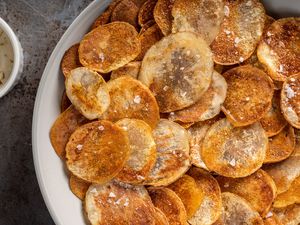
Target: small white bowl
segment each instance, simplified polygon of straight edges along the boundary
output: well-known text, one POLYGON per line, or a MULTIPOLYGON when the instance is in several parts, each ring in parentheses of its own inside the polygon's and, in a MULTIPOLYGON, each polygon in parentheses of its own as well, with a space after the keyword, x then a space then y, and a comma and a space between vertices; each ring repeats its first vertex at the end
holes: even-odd
POLYGON ((10 75, 6 82, 1 86, 0 87, 0 98, 7 94, 17 83, 23 70, 23 50, 19 41, 17 37, 13 31, 7 23, 1 18, 0 19, 0 29, 4 31, 5 35, 6 34, 10 41, 13 49, 13 53, 14 57, 13 67, 10 75))

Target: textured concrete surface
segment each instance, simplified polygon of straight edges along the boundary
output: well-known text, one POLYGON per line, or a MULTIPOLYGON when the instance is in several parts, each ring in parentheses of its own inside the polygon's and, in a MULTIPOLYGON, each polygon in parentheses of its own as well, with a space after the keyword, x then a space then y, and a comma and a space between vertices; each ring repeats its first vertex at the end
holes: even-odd
POLYGON ((24 71, 21 79, 18 85, 6 96, 0 100, 0 113, 1 117, 0 122, 0 225, 52 225, 54 224, 47 210, 39 190, 34 169, 31 146, 31 126, 34 101, 39 81, 48 58, 61 36, 69 25, 74 19, 92 0, 0 0, 0 16, 10 24, 17 34, 24 49, 25 59, 24 71))

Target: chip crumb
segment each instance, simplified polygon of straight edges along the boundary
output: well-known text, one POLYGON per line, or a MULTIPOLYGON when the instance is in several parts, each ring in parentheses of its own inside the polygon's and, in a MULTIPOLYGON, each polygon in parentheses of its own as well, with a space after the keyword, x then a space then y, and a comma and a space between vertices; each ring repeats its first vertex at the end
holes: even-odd
POLYGON ((106 201, 111 204, 113 202, 111 201, 113 200, 109 199, 106 201))
POLYGON ((137 179, 140 180, 144 180, 146 178, 140 175, 137 175, 137 179))
POLYGON ((225 29, 224 32, 227 34, 225 35, 230 35, 231 33, 231 31, 225 29))
POLYGON ((109 195, 110 198, 115 198, 117 196, 112 192, 110 192, 109 195))
POLYGON ((138 94, 137 97, 136 95, 133 101, 135 102, 133 103, 140 104, 141 100, 141 98, 138 94))
POLYGON ((173 112, 171 112, 170 115, 173 116, 176 114, 173 112))
POLYGON ((278 72, 281 73, 284 71, 284 68, 282 64, 279 66, 279 68, 278 72))
POLYGON ((105 130, 104 129, 104 125, 103 127, 102 125, 97 128, 101 131, 105 130))
POLYGON ((75 147, 80 151, 81 151, 83 147, 84 146, 80 144, 75 147))
POLYGON ((240 44, 238 43, 242 40, 238 37, 236 37, 234 41, 236 46, 238 44, 240 44))

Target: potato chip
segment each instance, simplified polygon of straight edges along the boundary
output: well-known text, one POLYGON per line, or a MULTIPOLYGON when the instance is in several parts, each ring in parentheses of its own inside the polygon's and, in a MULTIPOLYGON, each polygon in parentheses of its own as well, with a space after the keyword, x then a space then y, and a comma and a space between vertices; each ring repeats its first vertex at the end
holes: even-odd
POLYGON ((71 105, 72 104, 67 96, 65 90, 62 95, 61 102, 61 106, 60 104, 61 108, 61 113, 68 109, 71 105))
POLYGON ((300 221, 300 206, 299 204, 295 204, 290 206, 289 206, 285 208, 277 209, 274 210, 278 216, 278 217, 280 221, 283 225, 299 225, 300 221))
POLYGON ((71 136, 66 146, 67 167, 74 175, 88 182, 95 183, 104 183, 115 177, 123 168, 130 154, 130 150, 128 137, 125 131, 116 125, 108 121, 103 120, 90 123, 82 126, 75 130, 75 131, 71 136))
POLYGON ((72 133, 79 127, 84 124, 88 122, 88 120, 77 111, 73 105, 70 106, 70 107, 61 114, 59 116, 54 123, 51 128, 50 133, 50 140, 53 147, 56 153, 61 159, 65 159, 65 147, 72 133))
POLYGON ((221 24, 224 18, 224 0, 188 0, 190 1, 182 0, 175 0, 172 10, 172 15, 174 19, 172 27, 172 31, 173 33, 190 31, 188 32, 194 32, 198 34, 209 44, 211 44, 220 31, 221 24))
POLYGON ((131 62, 120 68, 116 70, 112 71, 111 75, 111 79, 115 79, 120 77, 123 76, 130 76, 136 79, 138 78, 138 75, 140 70, 141 62, 139 61, 133 61, 135 62, 131 62))
POLYGON ((196 122, 200 121, 204 121, 212 118, 219 114, 221 110, 221 106, 224 102, 226 97, 227 88, 227 84, 223 76, 218 73, 214 71, 212 76, 212 80, 211 84, 209 88, 196 103, 188 107, 181 110, 175 112, 170 115, 169 119, 186 123, 196 122))
POLYGON ((211 45, 212 50, 214 57, 214 61, 219 64, 226 65, 231 65, 241 63, 250 57, 255 50, 258 43, 262 35, 265 22, 265 11, 263 6, 259 0, 245 0, 231 1, 227 0, 225 3, 224 12, 225 16, 222 24, 220 33, 217 36, 211 45))
POLYGON ((259 60, 266 68, 269 74, 274 80, 285 81, 287 77, 289 77, 300 72, 300 60, 299 62, 300 54, 300 18, 295 18, 291 17, 277 20, 269 27, 267 31, 264 35, 258 47, 257 51, 259 60))
POLYGON ((230 70, 223 74, 226 80, 228 85, 227 94, 222 110, 226 115, 229 121, 235 126, 244 126, 255 123, 262 118, 269 110, 271 106, 272 102, 273 92, 274 86, 272 80, 261 70, 249 65, 234 68, 230 70))
POLYGON ((63 73, 63 74, 66 78, 74 68, 75 69, 82 66, 79 60, 79 54, 78 52, 79 44, 74 44, 76 45, 71 46, 65 53, 62 59, 61 64, 61 69, 63 73))
POLYGON ((153 20, 154 20, 154 16, 153 16, 155 5, 156 7, 157 0, 147 0, 141 7, 139 11, 138 18, 138 22, 141 27, 143 27, 148 21, 153 20))
POLYGON ((113 121, 117 121, 124 118, 139 119, 143 120, 147 123, 153 128, 155 128, 160 119, 159 114, 159 110, 158 105, 155 98, 149 89, 136 79, 129 77, 125 76, 112 80, 107 83, 110 96, 111 96, 111 102, 110 106, 107 111, 103 114, 102 118, 113 121))
POLYGON ((196 103, 209 87, 213 71, 213 63, 211 57, 211 52, 208 46, 203 39, 192 33, 186 32, 180 32, 182 33, 172 34, 164 38, 149 49, 143 60, 140 73, 139 78, 154 94, 158 102, 161 112, 170 112, 184 108, 196 103))
POLYGON ((168 188, 160 187, 155 188, 151 186, 148 190, 151 198, 154 205, 162 211, 166 216, 170 225, 186 225, 187 217, 185 208, 181 200, 177 195, 175 192, 168 188))
POLYGON ((156 144, 157 152, 157 156, 156 163, 150 174, 147 178, 146 184, 154 186, 166 186, 172 183, 184 174, 188 169, 190 165, 189 158, 189 145, 188 134, 186 130, 179 125, 175 123, 165 119, 161 119, 159 123, 153 132, 153 136, 156 144))
POLYGON ((273 137, 269 138, 269 146, 267 150, 266 155, 264 162, 265 163, 273 163, 281 161, 289 157, 293 152, 295 148, 295 138, 294 129, 290 126, 286 126, 283 131, 280 132, 280 133, 273 137))
POLYGON ((90 183, 83 180, 77 177, 72 174, 71 175, 69 179, 69 182, 70 188, 73 194, 79 198, 80 200, 84 200, 85 196, 86 193, 88 189, 91 184, 90 183))
POLYGON ((81 113, 87 118, 91 120, 98 118, 107 110, 110 104, 110 98, 107 85, 105 81, 102 76, 95 72, 84 67, 79 67, 79 68, 72 70, 68 77, 66 77, 65 85, 66 87, 66 93, 68 97, 77 110, 81 113))
POLYGON ((152 134, 152 130, 150 126, 142 120, 132 119, 121 119, 116 124, 124 130, 128 134, 130 148, 131 150, 129 158, 126 163, 124 167, 118 175, 117 179, 123 182, 128 183, 137 184, 143 182, 150 172, 154 165, 156 161, 156 146, 152 134))
POLYGON ((216 178, 220 185, 222 192, 230 192, 235 194, 243 198, 248 201, 253 208, 262 215, 260 216, 266 216, 269 211, 276 196, 277 189, 274 181, 264 170, 259 170, 251 175, 243 178, 236 179, 223 177, 219 176, 216 178))
POLYGON ((262 166, 265 156, 268 144, 268 139, 263 129, 259 123, 255 123, 245 127, 233 127, 227 119, 222 119, 211 126, 206 135, 202 144, 201 155, 206 166, 211 170, 223 176, 235 178, 248 176, 256 171, 262 166))
POLYGON ((155 21, 158 25, 162 32, 165 36, 169 35, 171 33, 173 17, 172 16, 172 8, 175 0, 158 0, 156 5, 154 9, 154 17, 155 21))
POLYGON ((134 27, 128 23, 122 22, 113 22, 99 27, 86 34, 80 43, 79 50, 79 58, 82 65, 89 68, 102 73, 107 73, 117 69, 125 65, 136 58, 139 54, 141 50, 141 45, 138 39, 138 34, 134 27))
POLYGON ((155 208, 154 219, 155 217, 155 225, 169 225, 169 224, 168 220, 166 216, 159 208, 155 208))

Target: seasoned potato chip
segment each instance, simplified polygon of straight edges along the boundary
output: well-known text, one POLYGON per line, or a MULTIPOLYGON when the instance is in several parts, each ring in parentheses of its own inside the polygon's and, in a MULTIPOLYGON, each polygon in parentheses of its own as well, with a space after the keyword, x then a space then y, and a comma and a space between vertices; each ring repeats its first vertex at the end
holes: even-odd
POLYGON ((269 74, 274 80, 285 81, 287 77, 291 76, 300 72, 300 60, 299 62, 300 54, 300 18, 294 18, 290 17, 277 20, 269 27, 267 31, 264 35, 258 47, 257 52, 259 60, 266 68, 269 74))
POLYGON ((226 80, 228 85, 227 94, 222 110, 226 115, 229 121, 235 126, 245 126, 253 123, 261 119, 269 110, 271 106, 272 102, 273 92, 274 86, 272 80, 261 70, 249 65, 234 68, 230 70, 223 74, 226 80))
POLYGON ((256 171, 262 166, 265 156, 268 144, 268 139, 263 129, 259 123, 255 123, 245 127, 233 127, 227 119, 222 119, 211 126, 206 135, 202 144, 201 155, 206 166, 211 170, 223 176, 235 178, 248 176, 256 171))
POLYGON ((74 44, 76 45, 71 46, 65 53, 62 59, 61 64, 61 69, 63 73, 63 74, 66 78, 74 68, 75 69, 82 66, 79 60, 79 54, 78 52, 79 44, 74 44))
POLYGON ((110 106, 107 111, 103 114, 102 118, 113 121, 117 121, 124 118, 140 119, 144 121, 149 124, 154 129, 159 121, 159 109, 155 98, 149 89, 136 79, 129 77, 125 76, 112 80, 107 83, 110 96, 111 96, 111 102, 110 106))
POLYGON ((81 113, 87 118, 91 120, 98 118, 107 110, 110 104, 110 98, 106 82, 105 81, 102 76, 95 72, 84 67, 79 67, 79 68, 72 70, 68 77, 66 77, 65 85, 66 87, 66 93, 68 97, 77 110, 81 113))
POLYGON ((53 147, 56 153, 60 158, 65 159, 65 147, 72 133, 79 127, 84 124, 88 122, 88 120, 77 111, 73 105, 71 105, 68 109, 63 112, 56 120, 52 126, 50 132, 50 140, 53 147))
POLYGON ((128 183, 137 184, 143 182, 150 172, 154 165, 156 161, 156 146, 152 134, 152 130, 150 126, 142 120, 132 119, 128 119, 124 118, 126 119, 119 120, 116 124, 124 130, 128 135, 131 152, 129 158, 126 163, 124 167, 118 175, 117 179, 123 182, 128 183))
POLYGON ((177 195, 175 192, 168 188, 160 187, 155 188, 151 186, 148 190, 151 198, 154 205, 162 211, 166 216, 170 225, 186 225, 187 217, 185 208, 181 200, 177 195))
POLYGON ((137 61, 133 61, 135 62, 131 62, 120 68, 116 70, 112 71, 111 75, 111 79, 115 79, 120 77, 123 76, 130 76, 136 79, 138 78, 138 75, 140 70, 141 62, 137 61))
POLYGON ((219 176, 216 178, 220 185, 222 192, 230 192, 238 195, 248 201, 255 210, 260 213, 262 217, 266 216, 269 211, 276 196, 276 191, 277 191, 275 183, 271 177, 263 170, 258 170, 253 174, 249 176, 242 178, 235 179, 223 177, 219 176))
POLYGON ((144 224, 151 225, 155 225, 155 221, 154 214, 156 212, 154 207, 148 194, 146 189, 142 186, 131 186, 131 185, 113 182, 111 182, 104 184, 97 184, 91 185, 86 195, 85 202, 85 210, 91 225, 105 225, 109 224, 118 225, 139 225, 144 224))
POLYGON ((300 87, 300 73, 297 75, 295 75, 288 78, 283 85, 283 87, 281 93, 281 108, 284 116, 287 121, 293 126, 299 129, 300 127, 300 87))
POLYGON ((287 158, 291 155, 295 148, 295 138, 294 129, 290 126, 286 126, 283 131, 280 132, 280 133, 273 137, 269 138, 269 146, 267 150, 266 155, 264 162, 265 163, 272 163, 281 161, 287 158))
POLYGON ((69 179, 69 182, 70 188, 74 195, 78 197, 80 200, 84 200, 85 196, 86 193, 88 189, 91 184, 90 183, 83 180, 77 177, 72 174, 71 175, 69 179))
POLYGON ((212 118, 219 114, 221 110, 221 106, 224 102, 226 97, 227 88, 227 84, 223 76, 218 73, 214 71, 212 76, 212 80, 211 84, 209 88, 196 103, 188 107, 181 110, 175 112, 170 115, 169 119, 186 123, 196 122, 200 121, 204 121, 212 118))
POLYGON ((123 129, 108 121, 102 120, 103 121, 98 121, 87 124, 80 127, 72 134, 66 147, 67 167, 74 175, 86 181, 93 183, 105 183, 113 178, 121 171, 129 156, 130 152, 129 141, 126 133, 123 129))
POLYGON ((190 1, 182 0, 175 0, 172 10, 172 15, 174 19, 172 27, 172 31, 173 33, 189 31, 190 32, 194 32, 202 36, 205 41, 210 45, 220 31, 221 23, 223 22, 224 14, 224 0, 188 0, 190 1))
POLYGON ((278 216, 278 217, 280 221, 283 225, 299 225, 300 221, 300 206, 299 204, 295 204, 290 206, 289 206, 285 208, 277 209, 274 210, 278 216))
POLYGON ((72 104, 67 96, 65 91, 64 90, 61 100, 61 106, 60 104, 61 108, 61 113, 68 109, 71 105, 72 104))
POLYGON ((209 87, 213 71, 213 64, 209 47, 202 38, 198 37, 196 34, 187 32, 180 32, 182 33, 172 34, 164 38, 149 49, 143 60, 140 73, 139 78, 154 94, 160 107, 160 112, 170 112, 184 108, 196 103, 209 87))
POLYGON ((159 208, 155 208, 154 219, 155 217, 155 225, 169 225, 169 224, 168 220, 166 216, 159 208))
POLYGON ((175 0, 158 0, 156 5, 154 9, 154 17, 155 21, 158 25, 164 35, 166 36, 171 33, 173 17, 172 16, 172 8, 175 0))
POLYGON ((134 27, 128 23, 122 22, 114 22, 99 27, 86 34, 80 43, 79 50, 79 58, 82 65, 89 68, 102 73, 107 73, 111 71, 115 70, 125 65, 136 58, 139 54, 141 50, 141 45, 138 39, 138 34, 134 27))
POLYGON ((225 15, 224 20, 222 24, 220 33, 217 36, 211 45, 212 51, 214 55, 214 61, 219 64, 226 65, 231 65, 241 63, 250 57, 255 50, 258 43, 262 35, 265 22, 265 11, 263 6, 259 0, 240 0, 234 1, 226 0, 225 3, 224 13, 225 15))
POLYGON ((113 11, 111 15, 111 22, 119 21, 122 22, 126 22, 130 24, 136 28, 138 28, 138 22, 137 17, 138 19, 139 8, 133 1, 129 0, 121 0, 116 6, 113 11))
POLYGON ((147 0, 141 7, 139 11, 138 18, 138 22, 141 27, 143 27, 148 21, 153 20, 154 20, 154 16, 153 15, 155 6, 157 2, 157 0, 147 0))
POLYGON ((157 152, 157 156, 156 163, 150 174, 147 178, 146 182, 148 185, 159 186, 164 186, 168 185, 176 180, 184 174, 188 169, 190 165, 189 158, 189 145, 188 134, 186 130, 179 125, 175 123, 165 119, 161 119, 159 123, 153 132, 154 139, 156 144, 157 152))

